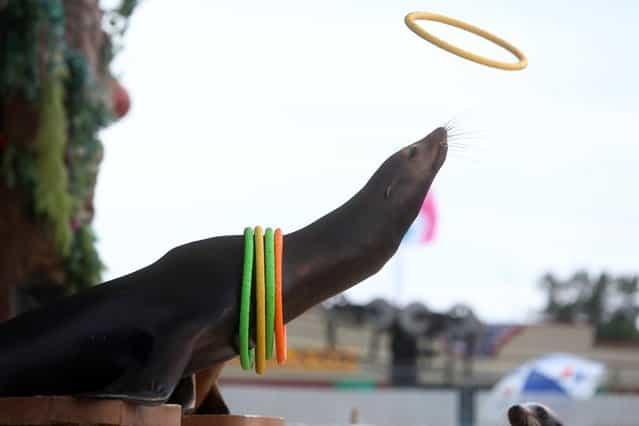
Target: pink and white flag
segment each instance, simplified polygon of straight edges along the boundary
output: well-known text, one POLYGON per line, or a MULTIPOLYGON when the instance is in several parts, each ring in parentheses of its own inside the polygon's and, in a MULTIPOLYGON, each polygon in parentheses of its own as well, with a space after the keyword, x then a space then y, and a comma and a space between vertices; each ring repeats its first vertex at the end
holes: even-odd
POLYGON ((432 242, 435 238, 438 218, 436 206, 432 192, 429 192, 425 199, 415 220, 407 232, 402 242, 404 243, 427 244, 432 242))

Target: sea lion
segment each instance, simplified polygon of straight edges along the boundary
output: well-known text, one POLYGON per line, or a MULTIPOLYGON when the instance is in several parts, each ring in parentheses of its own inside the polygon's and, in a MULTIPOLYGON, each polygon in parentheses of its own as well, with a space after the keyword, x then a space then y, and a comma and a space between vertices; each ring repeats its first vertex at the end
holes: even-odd
MULTIPOLYGON (((158 404, 166 402, 180 381, 198 371, 217 365, 239 354, 236 343, 243 255, 243 235, 210 238, 176 247, 149 266, 23 315, 0 325, 0 396, 24 396, 40 394, 63 394, 84 397, 123 399, 145 404, 158 404)), ((284 236, 283 279, 284 321, 289 322, 314 305, 347 289, 377 272, 397 250, 403 236, 415 218, 434 178, 445 160, 447 152, 447 129, 438 128, 421 140, 398 151, 384 162, 361 190, 342 206, 307 226, 284 236)), ((217 388, 213 386, 216 412, 228 411, 217 388)))
POLYGON ((562 422, 559 420, 557 415, 547 406, 537 403, 525 403, 512 406, 508 411, 508 418, 511 426, 562 426, 562 422))

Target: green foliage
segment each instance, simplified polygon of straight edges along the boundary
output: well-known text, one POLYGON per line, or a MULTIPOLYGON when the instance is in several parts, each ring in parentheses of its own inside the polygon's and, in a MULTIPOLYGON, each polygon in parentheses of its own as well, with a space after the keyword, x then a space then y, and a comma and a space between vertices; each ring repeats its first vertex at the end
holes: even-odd
POLYGON ((605 311, 606 294, 611 280, 607 274, 602 274, 598 281, 595 283, 590 295, 584 305, 584 311, 592 324, 601 324, 605 311))
MULTIPOLYGON (((9 189, 20 188, 25 189, 27 193, 32 194, 35 187, 36 173, 34 160, 32 154, 24 150, 18 149, 13 145, 9 145, 3 152, 0 152, 0 176, 9 189)), ((33 206, 31 202, 29 208, 33 213, 33 206)))
POLYGON ((66 109, 69 117, 68 128, 67 166, 69 177, 69 192, 73 198, 73 216, 79 225, 74 234, 71 252, 66 261, 67 280, 74 290, 79 290, 99 283, 103 265, 95 248, 95 236, 88 222, 88 215, 85 211, 84 201, 91 196, 96 181, 98 168, 102 157, 103 145, 97 137, 98 130, 110 123, 113 118, 104 101, 106 97, 105 88, 100 87, 88 71, 85 59, 80 52, 68 48, 65 56, 69 77, 66 84, 66 109))
MULTIPOLYGON (((92 194, 103 149, 96 133, 113 120, 110 105, 109 87, 101 87, 86 65, 86 59, 81 52, 67 47, 64 38, 64 12, 61 0, 9 0, 0 7, 0 120, 10 98, 19 96, 34 104, 39 111, 38 126, 34 140, 21 144, 10 144, 4 149, 0 149, 0 177, 8 187, 17 189, 28 196, 28 210, 49 228, 58 251, 64 258, 69 286, 75 290, 99 283, 103 267, 95 248, 95 237, 90 225, 91 216, 87 210, 86 201, 92 194), (44 45, 46 52, 39 51, 44 45)), ((110 62, 119 48, 131 14, 137 4, 138 0, 123 0, 116 9, 107 13, 114 25, 106 30, 110 35, 101 46, 99 72, 107 74, 110 62)), ((0 121, 0 137, 4 131, 0 121)))
POLYGON ((106 31, 110 34, 109 47, 108 45, 109 50, 102 53, 108 55, 106 63, 109 63, 112 57, 118 53, 122 48, 124 35, 128 28, 130 18, 134 10, 138 4, 140 0, 122 0, 118 7, 106 12, 105 26, 106 31))
POLYGON ((622 312, 620 311, 615 312, 610 320, 598 325, 596 329, 596 338, 600 340, 619 341, 639 341, 639 331, 636 327, 634 321, 622 312))
POLYGON ((69 174, 69 192, 73 195, 75 202, 74 207, 75 217, 81 216, 82 203, 89 196, 94 187, 97 176, 98 165, 102 158, 103 146, 97 136, 97 131, 111 122, 113 118, 104 101, 106 89, 98 86, 88 71, 85 60, 81 53, 69 48, 66 53, 66 62, 69 73, 66 88, 66 109, 69 117, 68 128, 68 136, 67 163, 69 174))
POLYGON ((139 2, 138 0, 122 0, 121 4, 120 5, 117 9, 117 13, 124 18, 129 18, 133 12, 135 8, 139 2))
POLYGON ((8 4, 0 13, 0 29, 4 29, 0 34, 0 99, 6 99, 17 95, 21 95, 32 101, 36 99, 39 87, 38 50, 38 35, 42 29, 46 12, 43 8, 40 0, 11 0, 8 4))
POLYGON ((67 282, 74 290, 78 290, 92 286, 98 283, 100 280, 101 273, 104 267, 95 248, 95 243, 96 239, 92 229, 89 225, 79 226, 73 236, 72 248, 70 254, 67 258, 65 263, 67 274, 67 282))
POLYGON ((9 98, 20 96, 34 103, 38 110, 38 125, 33 143, 22 149, 9 145, 2 156, 2 173, 7 185, 12 188, 18 188, 30 195, 28 203, 31 211, 50 225, 53 239, 60 253, 67 256, 71 245, 71 232, 70 228, 71 206, 64 161, 66 145, 66 115, 63 104, 64 94, 63 90, 64 66, 61 54, 64 44, 64 26, 62 5, 59 0, 12 0, 1 10, 0 17, 0 90, 4 109, 9 98), (44 76, 40 76, 39 51, 41 39, 48 48, 44 65, 44 76))
POLYGON ((35 213, 43 215, 52 226, 53 234, 53 239, 59 251, 65 256, 69 254, 71 247, 71 197, 68 191, 68 184, 67 173, 64 161, 66 142, 66 116, 63 103, 63 87, 60 79, 50 78, 43 83, 42 97, 39 114, 39 123, 34 142, 34 155, 36 175, 35 184, 33 195, 35 213))
POLYGON ((548 293, 547 303, 544 311, 551 320, 564 323, 571 323, 581 320, 585 320, 595 328, 596 339, 632 342, 639 342, 639 331, 637 327, 637 320, 639 316, 639 306, 637 306, 636 298, 639 286, 639 276, 623 277, 614 278, 607 274, 601 274, 598 279, 594 280, 586 273, 580 272, 567 281, 560 281, 551 274, 546 274, 541 281, 541 285, 548 293))

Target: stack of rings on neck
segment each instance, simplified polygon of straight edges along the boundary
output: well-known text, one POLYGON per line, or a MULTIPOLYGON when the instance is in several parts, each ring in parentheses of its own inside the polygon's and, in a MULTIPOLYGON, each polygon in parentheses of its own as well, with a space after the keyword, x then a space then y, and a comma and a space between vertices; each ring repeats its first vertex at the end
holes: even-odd
POLYGON ((255 371, 259 374, 263 374, 266 369, 266 361, 273 358, 275 345, 275 352, 278 364, 283 364, 286 360, 286 330, 284 325, 282 295, 282 278, 283 236, 279 227, 274 231, 269 227, 264 232, 261 226, 257 226, 253 229, 247 226, 244 231, 244 254, 242 280, 239 331, 240 360, 242 369, 249 370, 255 367, 255 371), (256 345, 254 349, 250 347, 251 313, 251 296, 255 294, 255 331, 256 345), (251 290, 255 283, 255 292, 251 290))

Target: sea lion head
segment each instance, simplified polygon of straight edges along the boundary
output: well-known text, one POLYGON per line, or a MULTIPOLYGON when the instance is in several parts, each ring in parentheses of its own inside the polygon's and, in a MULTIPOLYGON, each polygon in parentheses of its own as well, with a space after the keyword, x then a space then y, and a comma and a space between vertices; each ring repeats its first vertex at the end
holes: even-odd
POLYGON ((508 411, 508 418, 511 426, 562 426, 562 422, 558 418, 556 414, 549 407, 536 403, 525 403, 512 406, 508 411))
POLYGON ((283 281, 285 321, 290 321, 311 307, 355 285, 379 271, 398 249, 402 239, 419 212, 433 179, 445 161, 447 150, 447 129, 438 127, 426 137, 401 149, 386 159, 362 188, 344 204, 305 227, 286 235, 285 275, 283 281))
POLYGON ((371 187, 378 192, 377 196, 383 197, 384 201, 381 205, 388 217, 392 219, 394 236, 400 240, 413 222, 419 211, 432 182, 445 160, 448 148, 446 127, 439 127, 422 139, 398 151, 385 161, 373 178, 376 182, 371 187))

